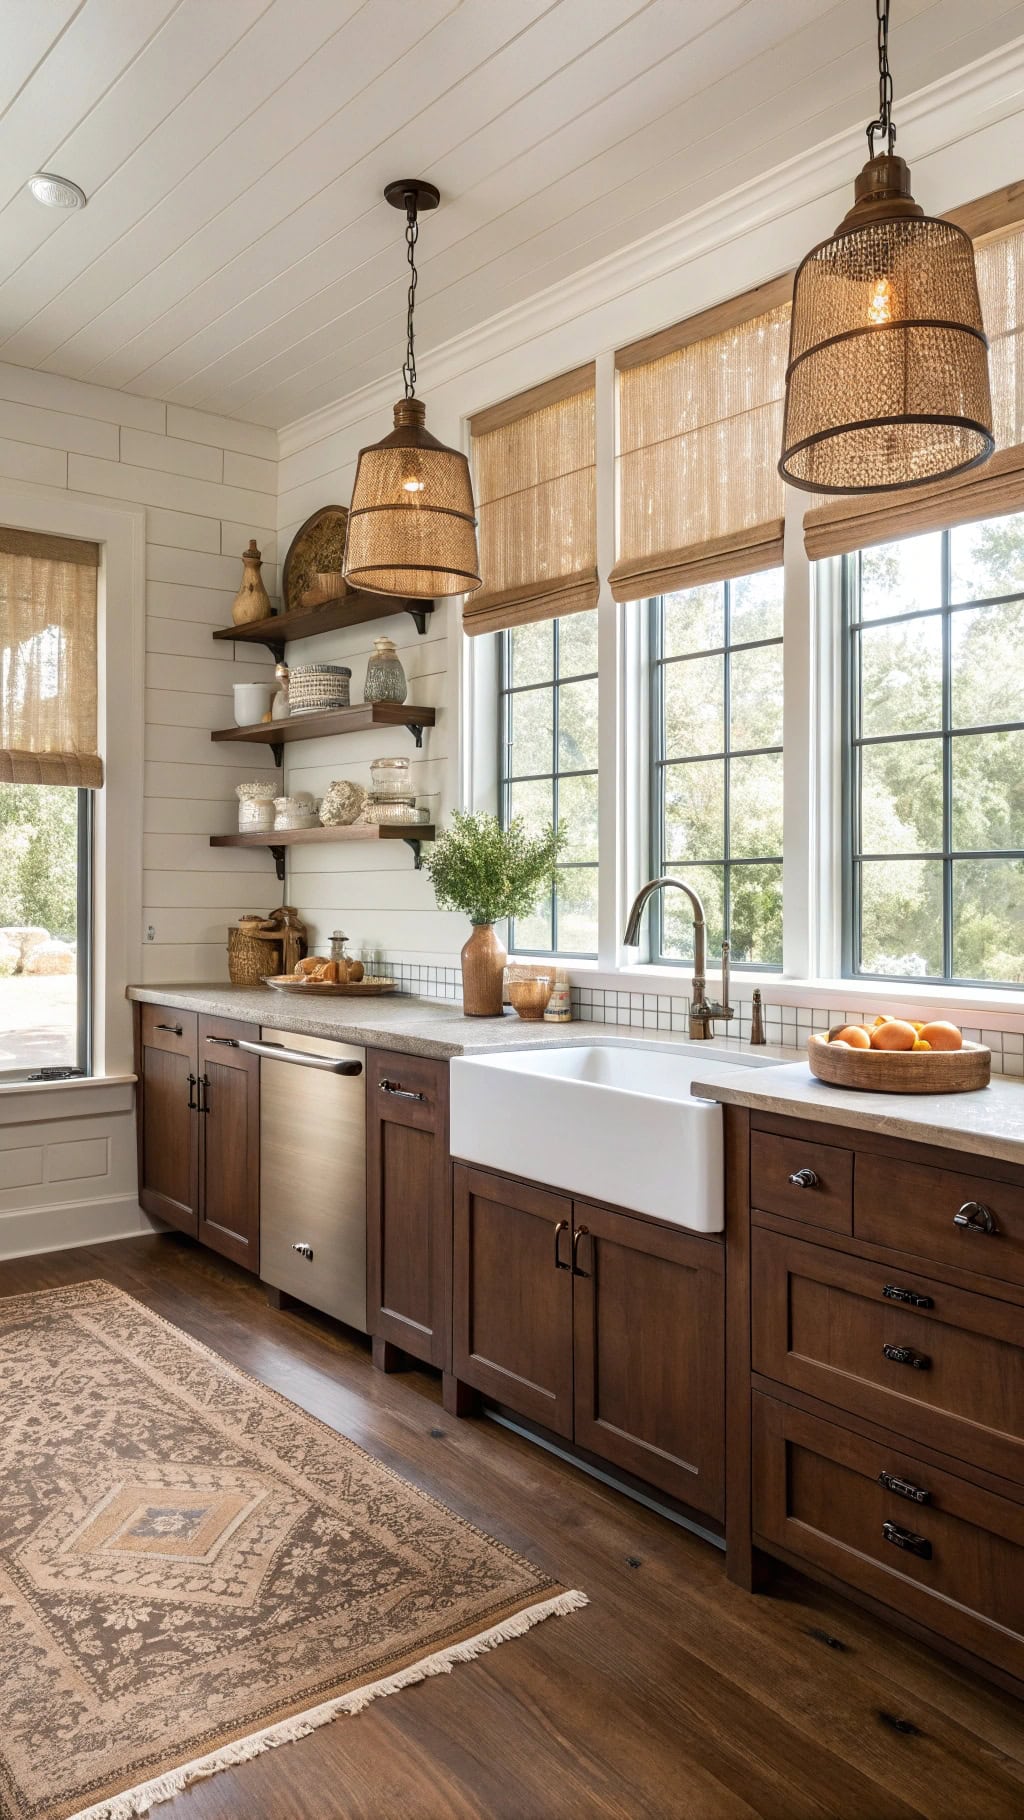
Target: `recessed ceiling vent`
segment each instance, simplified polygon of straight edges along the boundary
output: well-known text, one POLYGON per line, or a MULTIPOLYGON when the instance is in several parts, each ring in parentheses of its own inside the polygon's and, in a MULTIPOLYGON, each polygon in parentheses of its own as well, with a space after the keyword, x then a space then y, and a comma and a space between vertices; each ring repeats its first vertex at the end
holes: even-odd
POLYGON ((27 186, 34 198, 41 204, 49 208, 76 210, 86 207, 87 195, 79 186, 70 180, 55 174, 42 172, 29 179, 27 186))

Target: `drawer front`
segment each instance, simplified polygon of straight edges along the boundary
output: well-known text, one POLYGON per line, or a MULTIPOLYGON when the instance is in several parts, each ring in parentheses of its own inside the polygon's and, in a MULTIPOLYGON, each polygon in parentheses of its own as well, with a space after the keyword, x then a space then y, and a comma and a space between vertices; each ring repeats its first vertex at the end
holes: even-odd
POLYGON ((755 1393, 753 1419, 754 1542, 771 1550, 772 1544, 831 1573, 1017 1677, 1024 1680, 1024 1506, 919 1461, 897 1441, 884 1445, 755 1393))
POLYGON ((197 1013, 147 1003, 141 1005, 141 1031, 143 1047, 183 1056, 194 1061, 197 1047, 197 1013))
POLYGON ((367 1089, 368 1103, 378 1116, 430 1130, 437 1130, 446 1126, 448 1065, 432 1059, 379 1050, 368 1050, 367 1055, 367 1089))
POLYGON ((754 1371, 882 1426, 1012 1479, 1024 1480, 1024 1315, 1019 1307, 889 1266, 870 1263, 822 1247, 755 1229, 752 1248, 752 1338, 754 1371))
POLYGON ((913 1253, 920 1258, 1018 1284, 1024 1284, 1024 1187, 939 1168, 858 1153, 855 1169, 854 1206, 854 1235, 865 1242, 913 1253))
POLYGON ((794 1137, 771 1134, 753 1129, 751 1136, 750 1173, 751 1207, 844 1234, 852 1232, 853 1152, 832 1146, 822 1145, 794 1137))

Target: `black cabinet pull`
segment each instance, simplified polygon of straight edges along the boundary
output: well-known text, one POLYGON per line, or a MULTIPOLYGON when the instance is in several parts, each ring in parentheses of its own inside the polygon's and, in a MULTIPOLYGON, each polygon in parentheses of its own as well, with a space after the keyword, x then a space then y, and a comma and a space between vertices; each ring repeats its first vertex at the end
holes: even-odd
POLYGON ((885 1343, 882 1348, 884 1356, 892 1362, 909 1366, 916 1370, 928 1370, 931 1365, 931 1359, 926 1355, 920 1354, 910 1347, 885 1343))
POLYGON ((798 1188, 813 1188, 820 1185, 819 1178, 815 1171, 808 1167, 803 1167, 790 1174, 788 1180, 791 1185, 798 1188))
POLYGON ((882 1526, 883 1540, 900 1549, 926 1560, 932 1559, 932 1544, 927 1539, 892 1522, 886 1521, 882 1526))
POLYGON ((898 1496, 922 1505, 930 1502, 931 1494, 926 1490, 918 1487, 898 1475, 892 1474, 883 1470, 878 1475, 878 1484, 884 1489, 898 1496))
POLYGON ((206 1115, 210 1113, 209 1092, 209 1081, 205 1074, 197 1079, 197 1112, 206 1115))
POLYGON ((584 1225, 575 1230, 572 1243, 572 1269, 575 1276, 588 1277, 593 1273, 581 1269, 578 1264, 578 1249, 580 1241, 584 1236, 589 1236, 589 1228, 584 1225))
POLYGON ((554 1226, 554 1260, 556 1269, 569 1270, 572 1266, 562 1262, 560 1255, 560 1234, 569 1229, 569 1220, 562 1219, 554 1226))
POLYGON ((180 1037, 182 1034, 182 1027, 178 1025, 173 1025, 161 1023, 155 1025, 156 1029, 171 1033, 180 1037))
POLYGON ((198 1109, 195 1097, 195 1090, 197 1083, 197 1077, 190 1072, 187 1076, 188 1088, 189 1088, 188 1105, 188 1110, 196 1110, 198 1109))
POLYGON ((931 1309, 934 1305, 933 1298, 892 1284, 885 1284, 882 1289, 882 1295, 892 1301, 922 1309, 931 1309))
POLYGON ((385 1078, 378 1083, 380 1091, 394 1097, 424 1103, 427 1097, 422 1093, 404 1089, 400 1084, 385 1078))
POLYGON ((314 1255, 312 1246, 307 1242, 294 1242, 291 1247, 292 1250, 308 1261, 312 1261, 314 1255))
POLYGON ((993 1212, 986 1204, 976 1201, 966 1201, 952 1218, 954 1226, 969 1231, 983 1233, 990 1235, 998 1235, 999 1230, 993 1212))

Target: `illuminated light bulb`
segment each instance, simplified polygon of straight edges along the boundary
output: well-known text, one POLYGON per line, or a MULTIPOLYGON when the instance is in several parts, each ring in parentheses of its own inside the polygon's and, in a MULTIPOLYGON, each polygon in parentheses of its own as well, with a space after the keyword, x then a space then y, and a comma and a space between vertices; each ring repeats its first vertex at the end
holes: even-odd
POLYGON ((402 490, 408 494, 413 495, 423 492, 425 487, 419 463, 414 456, 403 464, 401 484, 402 490))
POLYGON ((873 287, 867 313, 869 324, 883 324, 891 322, 893 318, 893 297, 892 286, 887 278, 881 276, 873 287))

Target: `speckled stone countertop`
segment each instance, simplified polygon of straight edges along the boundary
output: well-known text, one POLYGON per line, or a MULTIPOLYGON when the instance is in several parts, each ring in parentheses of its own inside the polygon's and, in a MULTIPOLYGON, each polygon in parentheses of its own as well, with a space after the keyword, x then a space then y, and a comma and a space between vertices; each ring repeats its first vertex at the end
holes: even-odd
POLYGON ((958 1094, 906 1095, 845 1090, 832 1087, 814 1077, 805 1061, 791 1062, 765 1070, 738 1070, 702 1084, 698 1072, 691 1090, 697 1095, 770 1113, 806 1119, 828 1125, 865 1129, 895 1137, 1024 1165, 1024 1082, 994 1075, 987 1088, 958 1094))
MULTIPOLYGON (((216 985, 179 986, 171 985, 129 986, 128 999, 252 1023, 284 1032, 302 1033, 360 1046, 369 1046, 442 1060, 517 1050, 601 1044, 636 1045, 672 1050, 682 1047, 713 1053, 718 1061, 726 1052, 739 1058, 751 1050, 736 1037, 691 1044, 685 1034, 585 1022, 558 1025, 523 1021, 507 1010, 502 1018, 466 1018, 455 1005, 399 994, 376 997, 331 998, 318 995, 299 1002, 297 995, 279 993, 267 988, 247 988, 216 985)), ((792 1050, 769 1044, 753 1052, 761 1061, 791 1059, 792 1050)))

